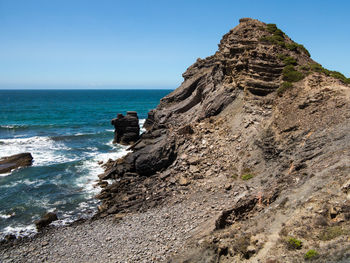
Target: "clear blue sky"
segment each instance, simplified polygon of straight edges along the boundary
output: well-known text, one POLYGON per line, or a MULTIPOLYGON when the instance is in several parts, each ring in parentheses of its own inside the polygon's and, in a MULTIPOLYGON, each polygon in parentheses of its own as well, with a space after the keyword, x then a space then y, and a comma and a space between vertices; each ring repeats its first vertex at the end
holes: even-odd
POLYGON ((350 78, 350 13, 350 1, 300 0, 287 1, 267 0, 234 1, 176 0, 123 1, 115 0, 0 0, 0 88, 21 87, 87 87, 177 87, 182 81, 181 74, 199 57, 203 58, 214 53, 223 34, 238 24, 238 19, 242 17, 252 17, 268 23, 275 23, 294 40, 303 44, 311 52, 312 58, 327 68, 340 71, 350 78))

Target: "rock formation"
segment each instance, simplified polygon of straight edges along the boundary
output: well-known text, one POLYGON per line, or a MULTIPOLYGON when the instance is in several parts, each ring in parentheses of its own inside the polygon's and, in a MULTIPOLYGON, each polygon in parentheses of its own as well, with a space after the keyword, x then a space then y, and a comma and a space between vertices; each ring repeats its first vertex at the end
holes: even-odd
POLYGON ((49 212, 42 216, 39 220, 35 221, 35 224, 38 230, 40 230, 46 227, 53 222, 59 219, 58 218, 56 214, 57 213, 49 212))
POLYGON ((7 173, 13 170, 14 169, 21 167, 29 166, 32 165, 33 158, 31 154, 29 153, 22 153, 14 155, 7 157, 2 157, 0 160, 0 174, 3 173, 7 173))
POLYGON ((217 220, 213 220, 212 231, 205 225, 194 233, 181 256, 172 258, 172 262, 203 262, 203 255, 208 262, 301 262, 309 251, 305 247, 318 249, 317 254, 322 254, 325 260, 346 257, 347 241, 350 225, 350 200, 349 195, 350 165, 350 98, 349 79, 338 72, 328 70, 312 60, 308 51, 301 45, 296 43, 273 24, 268 24, 249 18, 243 18, 239 25, 222 37, 218 50, 214 55, 204 59, 199 59, 183 73, 184 83, 161 101, 157 108, 150 112, 144 126, 147 130, 131 148, 132 152, 122 158, 107 164, 105 173, 99 176, 101 180, 116 179, 112 184, 104 183, 104 188, 98 196, 102 200, 98 216, 102 217, 116 213, 142 211, 158 205, 179 195, 198 195, 203 198, 207 192, 217 193, 218 198, 225 198, 225 205, 217 220))
POLYGON ((113 119, 111 123, 115 128, 115 134, 113 143, 119 143, 124 145, 128 145, 133 143, 135 142, 139 139, 140 129, 139 124, 139 120, 136 112, 132 111, 128 111, 126 117, 122 114, 118 114, 117 118, 113 119))

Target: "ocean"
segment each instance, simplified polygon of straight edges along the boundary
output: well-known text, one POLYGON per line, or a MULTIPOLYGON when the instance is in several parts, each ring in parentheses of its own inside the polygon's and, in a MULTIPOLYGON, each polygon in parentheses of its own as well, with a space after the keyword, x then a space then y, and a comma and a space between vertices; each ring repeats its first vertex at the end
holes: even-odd
POLYGON ((96 211, 98 201, 93 197, 101 190, 95 186, 98 174, 103 173, 103 169, 97 162, 120 157, 127 153, 125 146, 112 144, 114 127, 110 123, 111 119, 116 117, 117 113, 126 114, 126 111, 137 111, 141 126, 147 116, 148 111, 156 107, 160 99, 172 91, 170 90, 0 90, 0 157, 26 152, 30 152, 34 159, 32 166, 15 170, 7 174, 0 174, 0 239, 10 233, 19 236, 31 235, 36 232, 33 222, 47 212, 52 211, 57 213, 59 220, 53 224, 59 225, 66 224, 78 219, 92 216, 96 211))

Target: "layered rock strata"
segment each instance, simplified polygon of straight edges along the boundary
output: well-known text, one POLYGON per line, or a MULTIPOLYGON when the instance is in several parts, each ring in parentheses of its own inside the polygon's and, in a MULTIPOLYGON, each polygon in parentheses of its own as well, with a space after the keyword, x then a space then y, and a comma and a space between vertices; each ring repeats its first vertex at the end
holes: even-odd
POLYGON ((103 202, 99 207, 99 216, 140 211, 159 205, 178 196, 205 196, 205 192, 225 193, 225 206, 210 228, 206 225, 195 230, 181 256, 172 258, 173 262, 245 262, 277 262, 284 255, 283 262, 302 262, 309 248, 316 248, 327 258, 333 258, 338 253, 346 257, 341 251, 347 248, 346 239, 349 227, 349 213, 350 129, 350 91, 344 76, 324 69, 310 58, 308 51, 302 46, 294 42, 274 25, 266 24, 254 19, 240 19, 240 24, 223 37, 215 54, 205 59, 199 59, 183 74, 184 80, 180 87, 161 100, 157 108, 150 112, 144 126, 147 130, 130 148, 131 152, 123 158, 105 164, 106 172, 99 176, 101 180, 112 179, 112 183, 103 182, 104 188, 98 196, 103 202), (288 247, 291 238, 301 239, 304 246, 294 250, 288 247), (337 228, 337 234, 332 233, 337 228))

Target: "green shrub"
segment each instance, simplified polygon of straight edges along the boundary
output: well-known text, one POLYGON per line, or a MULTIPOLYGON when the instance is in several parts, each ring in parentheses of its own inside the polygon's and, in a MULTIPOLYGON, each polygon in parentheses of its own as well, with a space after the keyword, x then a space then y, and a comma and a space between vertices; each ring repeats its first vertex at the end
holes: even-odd
POLYGON ((285 35, 283 31, 277 28, 276 24, 267 24, 266 27, 267 31, 273 35, 269 36, 266 36, 261 38, 260 41, 267 42, 285 47, 285 45, 284 41, 285 41, 284 37, 285 35))
POLYGON ((286 48, 292 51, 298 51, 298 44, 293 42, 294 43, 288 43, 286 44, 286 48))
POLYGON ((304 75, 300 72, 295 69, 293 65, 289 65, 285 66, 282 72, 283 76, 283 80, 287 81, 288 82, 295 82, 299 81, 304 78, 304 75))
POLYGON ((246 174, 244 174, 241 176, 242 180, 248 180, 254 177, 254 175, 250 173, 246 174))
POLYGON ((321 65, 317 63, 314 63, 310 65, 311 70, 317 72, 322 73, 328 76, 331 76, 338 79, 347 84, 350 84, 350 79, 345 77, 343 74, 337 71, 331 71, 327 69, 326 69, 321 65))
POLYGON ((267 24, 266 27, 267 25, 267 30, 269 33, 273 33, 278 29, 276 25, 277 24, 267 24))
POLYGON ((308 250, 306 254, 304 256, 305 260, 311 260, 317 258, 319 254, 318 253, 316 250, 312 249, 311 249, 309 250, 308 250))
POLYGON ((288 247, 291 249, 301 249, 302 247, 302 241, 299 240, 295 238, 291 237, 287 240, 288 247))
POLYGON ((309 52, 302 44, 298 44, 294 42, 292 43, 287 43, 285 44, 286 48, 292 51, 298 52, 300 53, 304 53, 309 57, 311 56, 309 52))
POLYGON ((277 93, 278 95, 282 95, 286 90, 293 87, 293 84, 289 82, 283 82, 279 88, 277 89, 277 93))
POLYGON ((324 69, 325 68, 321 67, 323 66, 317 63, 314 63, 310 65, 311 70, 322 73, 324 69))
POLYGON ((316 72, 323 73, 328 76, 330 75, 330 71, 324 68, 323 67, 323 66, 317 63, 314 63, 310 65, 311 70, 316 72))
POLYGON ((295 58, 288 56, 290 57, 286 57, 283 59, 283 63, 287 65, 297 65, 297 60, 295 58))
POLYGON ((283 47, 285 46, 284 39, 284 38, 278 35, 273 35, 271 36, 266 36, 261 38, 260 41, 267 42, 272 43, 270 44, 275 44, 283 47))
POLYGON ((290 50, 295 52, 304 53, 310 57, 310 53, 309 52, 303 45, 295 43, 285 43, 285 36, 284 32, 277 27, 276 24, 267 24, 266 26, 266 30, 273 35, 269 36, 261 37, 260 41, 272 43, 270 44, 276 44, 282 47, 285 47, 290 50))
POLYGON ((307 49, 301 44, 298 44, 298 49, 302 51, 301 52, 305 53, 308 57, 311 57, 311 55, 307 49))
POLYGON ((310 66, 308 65, 304 65, 299 68, 304 71, 309 71, 310 70, 310 66))
POLYGON ((324 241, 328 241, 336 238, 343 235, 349 235, 350 233, 350 229, 346 229, 341 227, 342 226, 331 226, 327 228, 326 228, 321 234, 319 238, 324 241))
POLYGON ((350 79, 345 77, 342 73, 335 71, 330 71, 329 75, 333 77, 338 79, 347 84, 350 84, 350 79))
POLYGON ((330 75, 333 77, 337 78, 344 81, 346 80, 346 78, 342 73, 335 71, 330 71, 330 75))
POLYGON ((287 56, 284 54, 279 54, 278 53, 277 58, 283 61, 287 56))

